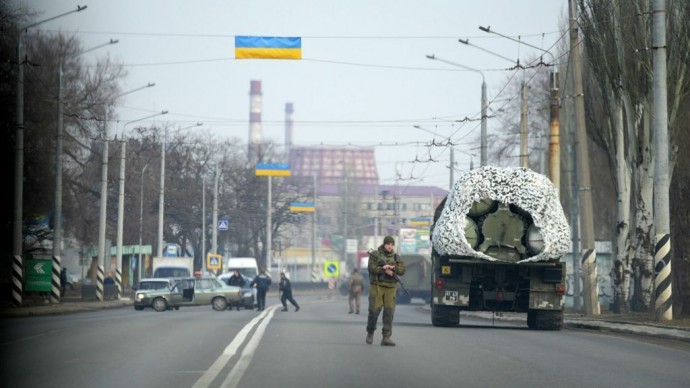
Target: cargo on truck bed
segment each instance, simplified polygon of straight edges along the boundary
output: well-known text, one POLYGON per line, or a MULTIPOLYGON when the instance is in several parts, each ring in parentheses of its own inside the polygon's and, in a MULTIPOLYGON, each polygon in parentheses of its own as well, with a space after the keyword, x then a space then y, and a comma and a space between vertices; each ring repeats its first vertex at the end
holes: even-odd
POLYGON ((560 259, 570 248, 570 230, 554 187, 545 176, 524 168, 483 167, 463 173, 449 194, 436 210, 431 234, 432 242, 432 323, 437 326, 459 325, 459 311, 507 311, 527 313, 527 323, 530 328, 559 330, 562 325, 566 267, 560 259))

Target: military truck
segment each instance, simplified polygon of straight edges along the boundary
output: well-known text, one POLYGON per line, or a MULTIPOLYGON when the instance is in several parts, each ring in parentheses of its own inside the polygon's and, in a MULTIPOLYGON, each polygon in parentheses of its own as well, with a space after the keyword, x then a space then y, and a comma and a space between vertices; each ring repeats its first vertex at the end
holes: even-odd
POLYGON ((431 314, 432 324, 436 326, 459 326, 460 311, 518 312, 527 314, 527 326, 532 329, 547 330, 560 330, 563 322, 566 266, 560 259, 570 248, 570 231, 556 192, 552 184, 545 176, 524 168, 483 167, 465 172, 457 181, 448 195, 436 209, 431 234, 432 243, 431 314))
POLYGON ((401 257, 403 258, 406 268, 405 275, 401 278, 408 292, 406 294, 401 287, 397 288, 396 300, 398 304, 409 304, 412 298, 417 298, 424 299, 425 302, 429 302, 431 294, 429 287, 431 264, 429 257, 421 254, 402 254, 401 257))

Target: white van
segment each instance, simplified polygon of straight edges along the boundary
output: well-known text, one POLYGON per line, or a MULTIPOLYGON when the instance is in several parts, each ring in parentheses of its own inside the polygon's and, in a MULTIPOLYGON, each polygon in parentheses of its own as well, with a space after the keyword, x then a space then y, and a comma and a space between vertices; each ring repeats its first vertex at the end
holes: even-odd
POLYGON ((250 284, 258 274, 258 267, 256 259, 251 257, 244 257, 240 258, 230 258, 224 260, 223 274, 217 277, 227 284, 227 279, 231 276, 234 269, 238 270, 245 280, 245 284, 243 288, 243 304, 246 309, 252 309, 254 306, 254 302, 256 299, 256 289, 250 286, 250 284))

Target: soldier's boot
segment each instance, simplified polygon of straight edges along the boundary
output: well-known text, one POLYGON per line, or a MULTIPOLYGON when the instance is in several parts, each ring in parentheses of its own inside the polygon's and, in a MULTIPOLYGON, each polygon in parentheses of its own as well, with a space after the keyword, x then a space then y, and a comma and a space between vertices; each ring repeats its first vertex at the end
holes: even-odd
POLYGON ((360 314, 360 312, 358 308, 356 311, 356 314, 360 314))
POLYGON ((393 342, 390 337, 384 337, 381 342, 381 346, 396 346, 395 342, 393 342))
POLYGON ((373 342, 373 338, 374 334, 373 332, 369 332, 367 333, 366 342, 368 344, 372 344, 373 342))
POLYGON ((288 311, 287 307, 283 307, 285 308, 281 309, 282 312, 284 312, 288 311))

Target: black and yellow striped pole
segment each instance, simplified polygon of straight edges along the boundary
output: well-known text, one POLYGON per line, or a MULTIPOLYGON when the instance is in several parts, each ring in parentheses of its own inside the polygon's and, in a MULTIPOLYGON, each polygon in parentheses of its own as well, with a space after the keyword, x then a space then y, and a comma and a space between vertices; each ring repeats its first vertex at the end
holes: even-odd
POLYGON ((655 260, 654 297, 655 315, 658 320, 673 320, 672 300, 671 252, 669 201, 669 154, 668 121, 666 50, 666 11, 665 0, 654 0, 652 15, 653 90, 653 118, 655 163, 654 184, 654 194, 655 260))

